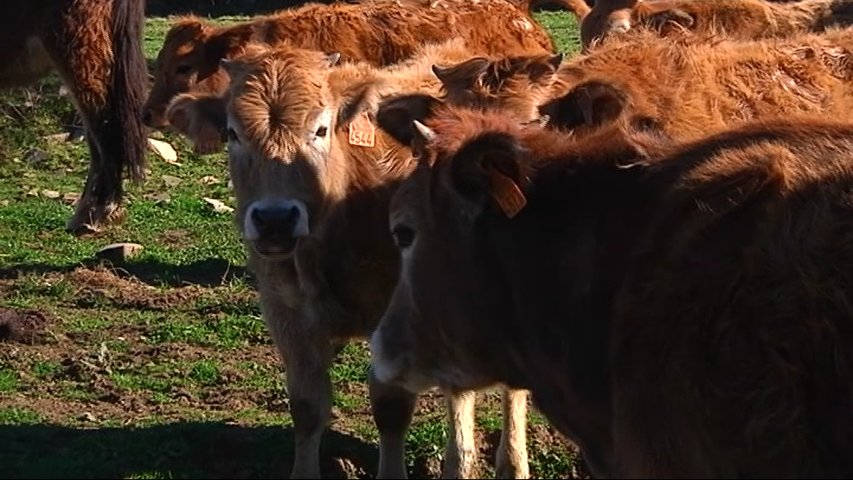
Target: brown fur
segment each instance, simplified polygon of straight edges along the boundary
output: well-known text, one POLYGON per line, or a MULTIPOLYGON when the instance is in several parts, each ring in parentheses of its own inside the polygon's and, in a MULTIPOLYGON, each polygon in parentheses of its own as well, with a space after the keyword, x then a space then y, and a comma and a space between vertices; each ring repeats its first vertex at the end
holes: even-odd
MULTIPOLYGON (((459 41, 424 48, 424 55, 381 70, 365 63, 333 64, 336 59, 319 52, 282 45, 273 49, 251 44, 243 55, 225 63, 231 83, 222 108, 210 108, 216 97, 179 96, 171 105, 168 116, 182 118, 180 123, 204 127, 204 131, 227 130, 230 173, 237 202, 236 224, 246 240, 249 266, 257 276, 263 315, 285 364, 296 438, 296 457, 292 477, 318 476, 319 439, 330 416, 332 388, 328 370, 334 357, 334 347, 354 338, 365 337, 372 331, 388 300, 397 274, 398 260, 385 224, 389 199, 399 181, 413 168, 410 151, 377 129, 374 147, 352 146, 347 141, 348 128, 364 115, 374 118, 377 105, 387 96, 408 91, 438 93, 438 83, 429 66, 440 58, 454 58, 465 50, 459 41), (270 201, 297 202, 304 207, 306 233, 261 234, 253 213, 270 201), (222 124, 222 115, 208 113, 226 111, 230 124, 222 124)), ((371 403, 380 433, 380 476, 394 478, 407 474, 403 460, 403 441, 414 407, 414 397, 398 389, 371 381, 371 403)), ((473 442, 473 392, 458 392, 450 398, 454 433, 449 439, 444 476, 472 477, 477 452, 473 442)), ((516 437, 503 440, 498 462, 500 475, 528 476, 524 429, 518 426, 518 411, 527 407, 524 392, 511 393, 508 427, 516 437)), ((195 141, 205 145, 206 137, 195 141)))
POLYGON ((180 18, 169 31, 158 56, 153 85, 144 109, 146 125, 159 128, 168 126, 163 113, 169 101, 178 94, 192 90, 202 93, 223 93, 227 85, 227 77, 219 66, 219 60, 239 55, 250 42, 264 42, 274 46, 285 41, 297 47, 340 53, 343 61, 364 61, 377 66, 393 64, 410 57, 425 43, 437 43, 460 37, 472 54, 528 54, 553 52, 555 47, 545 29, 535 21, 526 8, 522 10, 505 0, 494 0, 473 2, 465 0, 411 1, 395 2, 390 0, 365 4, 309 4, 227 27, 214 27, 193 16, 180 18))
POLYGON ((624 114, 644 116, 660 124, 672 137, 687 138, 737 122, 783 112, 819 112, 829 116, 848 115, 853 105, 853 28, 829 30, 823 34, 801 34, 792 38, 745 41, 722 40, 710 42, 695 38, 663 39, 648 31, 622 39, 615 38, 591 52, 564 61, 555 69, 555 57, 546 55, 493 60, 476 58, 437 70, 447 99, 467 99, 469 104, 508 109, 530 121, 536 110, 550 117, 548 124, 553 127, 578 130, 612 120, 624 114))
POLYGON ((144 15, 142 2, 130 0, 36 0, 6 5, 0 24, 0 40, 4 47, 0 53, 0 88, 30 84, 55 69, 68 87, 86 127, 91 158, 87 181, 74 215, 66 228, 75 234, 91 232, 103 224, 122 218, 122 180, 125 170, 135 180, 141 181, 144 176, 145 142, 144 128, 138 114, 144 92, 145 65, 141 42, 144 15))
POLYGON ((853 382, 853 299, 849 290, 853 279, 853 124, 805 118, 756 121, 685 144, 674 144, 643 122, 621 121, 581 136, 534 128, 522 128, 501 114, 440 108, 426 121, 432 140, 414 134, 411 141, 422 161, 393 197, 389 219, 404 260, 396 291, 371 341, 373 370, 380 379, 404 384, 426 373, 461 389, 496 381, 532 390, 535 404, 561 432, 578 442, 595 476, 626 478, 758 477, 777 478, 846 478, 853 474, 853 382), (489 170, 499 171, 520 187, 528 204, 511 220, 494 203, 497 185, 489 180, 489 170))
POLYGON ((634 29, 650 30, 662 35, 686 31, 704 36, 715 35, 741 40, 747 40, 776 37, 787 37, 805 32, 820 32, 831 26, 845 26, 853 24, 853 4, 848 0, 801 0, 778 4, 761 0, 599 0, 581 23, 581 41, 584 49, 599 43, 612 34, 621 33, 634 29))

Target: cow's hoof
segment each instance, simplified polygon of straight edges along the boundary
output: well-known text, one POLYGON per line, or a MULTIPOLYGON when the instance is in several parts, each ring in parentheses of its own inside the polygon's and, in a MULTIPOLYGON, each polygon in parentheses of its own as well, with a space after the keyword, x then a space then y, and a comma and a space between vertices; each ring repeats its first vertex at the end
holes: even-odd
POLYGON ((94 205, 81 199, 77 206, 75 213, 66 226, 66 231, 75 236, 84 236, 98 233, 106 226, 123 222, 126 217, 126 210, 117 203, 110 203, 103 205, 94 205))

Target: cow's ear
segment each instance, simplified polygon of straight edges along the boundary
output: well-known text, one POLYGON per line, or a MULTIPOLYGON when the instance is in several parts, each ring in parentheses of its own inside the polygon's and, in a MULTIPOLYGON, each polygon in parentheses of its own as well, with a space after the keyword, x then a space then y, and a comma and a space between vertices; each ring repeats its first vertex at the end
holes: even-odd
POLYGON ((357 119, 358 115, 366 115, 371 122, 376 113, 379 101, 379 93, 374 86, 370 85, 364 84, 346 94, 339 105, 336 120, 337 128, 345 127, 357 119))
POLYGON ((377 124, 381 129, 400 143, 407 146, 413 147, 416 139, 416 132, 414 121, 425 122, 431 115, 435 108, 444 102, 427 94, 410 94, 390 98, 382 102, 379 106, 376 117, 377 124))
POLYGON ((208 36, 203 43, 201 59, 201 63, 196 80, 201 81, 214 74, 219 68, 223 59, 230 58, 242 52, 244 47, 251 41, 252 30, 248 27, 239 26, 241 27, 227 29, 219 32, 214 33, 208 36))
POLYGON ((185 93, 177 96, 171 101, 166 110, 166 117, 174 129, 192 140, 195 152, 202 154, 216 153, 222 150, 223 138, 227 126, 225 101, 222 97, 210 96, 201 96, 190 93, 185 93))
POLYGON ((616 119, 623 111, 627 103, 627 97, 624 92, 612 85, 604 82, 590 81, 577 86, 563 96, 552 100, 538 107, 540 114, 550 117, 549 124, 552 128, 567 129, 573 129, 581 127, 596 127, 602 124, 616 119))
POLYGON ((432 71, 442 84, 446 86, 453 85, 468 85, 472 84, 481 76, 485 73, 491 61, 484 57, 474 57, 465 61, 444 67, 437 65, 432 65, 432 71))
POLYGON ((516 138, 504 133, 487 133, 464 145, 453 157, 450 169, 450 182, 451 188, 463 204, 462 210, 471 218, 478 216, 486 206, 491 205, 508 218, 516 216, 526 206, 527 200, 524 190, 525 186, 521 163, 524 153, 524 149, 516 138))

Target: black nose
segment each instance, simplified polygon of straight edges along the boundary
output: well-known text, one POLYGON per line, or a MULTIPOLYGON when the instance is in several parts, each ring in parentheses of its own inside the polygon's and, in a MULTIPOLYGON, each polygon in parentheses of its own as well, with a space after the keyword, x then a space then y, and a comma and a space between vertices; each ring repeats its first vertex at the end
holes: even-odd
POLYGON ((256 208, 252 210, 251 217, 252 221, 260 234, 283 234, 292 235, 300 216, 300 210, 295 206, 289 207, 276 207, 256 208))
POLYGON ((145 125, 151 127, 152 121, 152 116, 150 110, 145 110, 142 117, 142 120, 145 125))

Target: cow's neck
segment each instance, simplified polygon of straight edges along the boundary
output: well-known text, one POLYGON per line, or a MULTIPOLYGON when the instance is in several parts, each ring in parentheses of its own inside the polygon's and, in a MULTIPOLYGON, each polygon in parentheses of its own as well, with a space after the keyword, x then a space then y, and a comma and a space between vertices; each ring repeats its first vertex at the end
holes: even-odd
POLYGON ((515 371, 534 382, 529 385, 537 405, 561 431, 578 443, 595 469, 604 474, 609 470, 610 449, 591 448, 611 445, 610 428, 609 342, 612 302, 624 274, 632 246, 643 234, 652 196, 638 183, 622 173, 610 173, 598 171, 585 175, 574 175, 565 184, 548 186, 549 193, 533 193, 529 199, 528 210, 513 220, 512 232, 504 238, 506 245, 499 248, 514 254, 503 256, 499 261, 504 272, 514 272, 507 277, 507 290, 514 292, 515 323, 507 332, 509 336, 504 343, 510 349, 517 348, 515 371), (529 340, 519 347, 518 338, 529 340))

